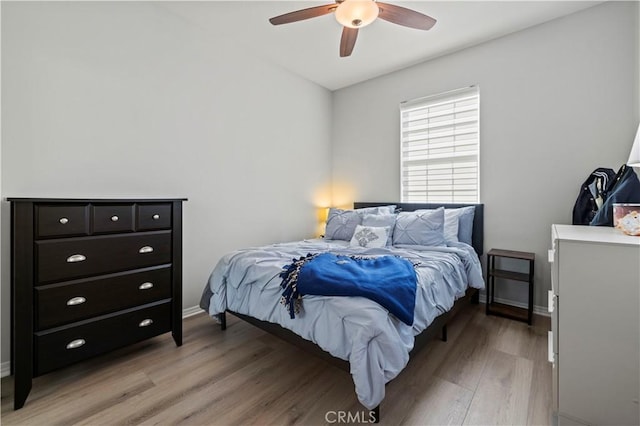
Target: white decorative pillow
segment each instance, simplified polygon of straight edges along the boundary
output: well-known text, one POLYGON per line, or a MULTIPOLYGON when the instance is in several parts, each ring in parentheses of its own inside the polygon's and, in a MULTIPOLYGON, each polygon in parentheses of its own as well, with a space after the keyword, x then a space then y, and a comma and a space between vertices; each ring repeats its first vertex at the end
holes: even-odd
POLYGON ((378 248, 385 247, 389 235, 390 227, 372 227, 360 225, 357 225, 352 238, 350 242, 350 246, 369 248, 378 248))
POLYGON ((457 210, 445 209, 444 235, 446 243, 449 244, 459 241, 458 237, 459 227, 459 214, 457 210))
POLYGON ((396 216, 395 214, 367 214, 362 216, 362 225, 369 227, 389 227, 389 235, 387 241, 387 246, 392 246, 392 240, 393 230, 395 226, 396 216))

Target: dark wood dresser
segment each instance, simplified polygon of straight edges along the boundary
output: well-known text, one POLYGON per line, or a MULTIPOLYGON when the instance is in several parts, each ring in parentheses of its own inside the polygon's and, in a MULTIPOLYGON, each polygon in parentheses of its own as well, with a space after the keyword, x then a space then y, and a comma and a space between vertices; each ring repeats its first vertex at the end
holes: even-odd
POLYGON ((12 308, 12 366, 15 382, 14 408, 19 410, 24 404, 31 388, 32 378, 111 350, 171 331, 177 346, 182 345, 182 203, 186 199, 56 199, 8 198, 11 204, 12 308))

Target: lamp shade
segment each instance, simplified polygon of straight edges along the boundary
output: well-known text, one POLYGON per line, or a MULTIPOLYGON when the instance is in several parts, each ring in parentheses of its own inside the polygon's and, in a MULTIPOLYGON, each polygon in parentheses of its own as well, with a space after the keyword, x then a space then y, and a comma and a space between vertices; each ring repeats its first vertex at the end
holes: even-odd
POLYGON ((361 28, 373 22, 377 17, 379 13, 379 9, 374 0, 345 0, 339 5, 335 11, 335 18, 343 26, 351 28, 361 28))
POLYGON ((325 223, 327 220, 328 216, 329 208, 323 207, 319 207, 321 208, 317 208, 317 218, 319 223, 325 223))
POLYGON ((633 167, 640 167, 640 125, 639 125, 632 148, 630 154, 629 158, 626 164, 633 167))

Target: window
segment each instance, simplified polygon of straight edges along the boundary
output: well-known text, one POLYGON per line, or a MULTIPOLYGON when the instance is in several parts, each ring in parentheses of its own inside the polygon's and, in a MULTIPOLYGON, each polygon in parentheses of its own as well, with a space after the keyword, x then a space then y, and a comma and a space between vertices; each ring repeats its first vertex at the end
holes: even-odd
POLYGON ((477 85, 466 88, 405 102, 400 105, 401 125, 401 194, 403 202, 468 203, 479 203, 479 91, 477 85))

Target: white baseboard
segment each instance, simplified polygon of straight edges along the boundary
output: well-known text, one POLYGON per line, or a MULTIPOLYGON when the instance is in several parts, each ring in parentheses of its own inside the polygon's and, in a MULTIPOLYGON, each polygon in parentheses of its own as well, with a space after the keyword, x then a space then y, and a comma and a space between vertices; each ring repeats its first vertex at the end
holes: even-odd
POLYGON ((205 312, 205 311, 198 306, 194 306, 187 308, 183 309, 182 315, 183 319, 200 313, 205 312))
MULTIPOLYGON (((200 313, 205 312, 198 306, 193 306, 188 308, 183 309, 182 314, 183 319, 200 313)), ((10 375, 10 361, 0 363, 0 377, 5 377, 10 375)))
MULTIPOLYGON (((506 299, 498 298, 494 298, 495 302, 503 304, 517 307, 526 309, 528 308, 527 304, 506 299)), ((548 308, 545 306, 534 305, 533 310, 534 314, 542 316, 550 317, 550 313, 548 312, 548 308)), ((480 298, 480 303, 486 303, 486 295, 481 293, 480 298)))

